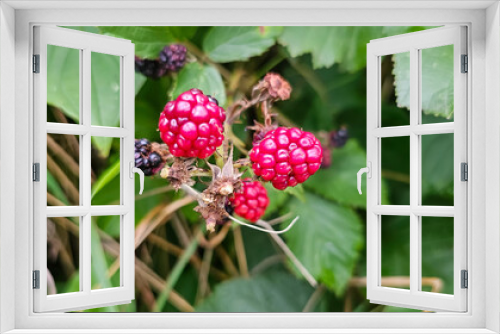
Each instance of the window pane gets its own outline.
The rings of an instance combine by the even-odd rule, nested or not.
[[[453,57],[454,49],[453,45],[439,47],[421,50],[421,65],[422,77],[421,90],[422,124],[446,122],[453,122],[454,100],[454,66]]]
[[[79,184],[79,157],[80,153],[79,140],[79,136],[72,135],[48,134],[47,137],[47,206],[54,206],[80,205]]]
[[[120,287],[120,238],[121,216],[97,216],[92,217],[91,236],[91,285],[93,290],[115,287]]]
[[[448,205],[452,207],[454,198],[454,134],[425,135],[421,137],[422,150],[421,154],[422,172],[421,170],[422,180],[422,205]]]
[[[410,216],[381,216],[381,271],[381,286],[405,289],[409,289],[410,273]]]
[[[107,126],[116,127],[120,126],[120,57],[118,56],[92,52],[91,57],[91,109],[91,124],[95,126]]]
[[[387,192],[390,197],[390,203],[396,205],[410,205],[410,186],[409,182],[410,174],[410,163],[409,158],[410,142],[409,137],[392,137],[390,138],[381,138],[381,151],[382,156],[381,167],[381,175],[385,182],[381,182],[382,193]]]
[[[409,125],[409,114],[410,92],[409,88],[410,82],[410,56],[408,52],[398,54],[383,56],[381,58],[381,120],[382,127]],[[397,75],[398,81],[394,81]]]
[[[454,270],[453,242],[454,230],[454,219],[451,217],[421,217],[422,253],[422,290],[448,294],[453,294]]]
[[[47,109],[47,120],[50,122],[73,123],[79,123],[80,117],[80,50],[52,45],[47,45],[47,101],[49,105]]]
[[[121,183],[120,166],[121,138],[96,137],[92,136],[92,142],[93,147],[92,152],[92,171],[93,175],[92,190],[92,196],[91,205],[121,205]]]
[[[47,294],[50,295],[80,291],[79,282],[80,244],[79,240],[80,236],[79,230],[80,226],[80,217],[53,217],[47,219]]]

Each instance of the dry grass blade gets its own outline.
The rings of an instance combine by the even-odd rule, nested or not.
[[[227,235],[227,234],[231,228],[231,224],[225,224],[217,234],[210,238],[210,240],[206,240],[203,236],[204,235],[201,236],[199,242],[201,247],[208,249],[214,249],[218,246],[220,245]]]
[[[79,191],[65,173],[53,159],[49,156],[47,156],[47,168],[51,173],[59,182],[62,188],[68,197],[72,204],[78,205],[80,200],[79,197]]]
[[[149,214],[144,218],[136,228],[135,235],[135,249],[147,238],[147,236],[151,233],[159,226],[163,223],[166,222],[170,215],[171,215],[180,208],[193,202],[194,198],[188,196],[180,199],[165,206],[160,210],[158,208],[158,214],[151,221],[151,215]]]
[[[67,166],[69,170],[74,176],[79,177],[79,164],[68,154],[66,150],[61,147],[50,135],[47,135],[47,146],[50,151],[56,156]]]
[[[166,282],[157,275],[145,264],[141,261],[135,257],[135,269],[136,275],[142,278],[147,281],[156,292],[161,293],[165,288]],[[169,295],[168,298],[172,305],[178,309],[183,312],[194,312],[194,307],[190,304],[179,294],[176,291],[172,290]],[[102,237],[104,249],[110,254],[116,257],[118,257],[120,253],[120,245],[113,239],[101,231],[100,232],[100,236]]]
[[[243,239],[240,226],[236,226],[233,230],[236,254],[238,261],[240,272],[242,277],[249,277],[248,267],[247,262]]]

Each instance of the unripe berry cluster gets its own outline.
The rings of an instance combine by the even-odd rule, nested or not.
[[[255,222],[263,216],[267,207],[269,204],[269,199],[265,187],[258,181],[253,181],[249,178],[247,178],[242,181],[242,188],[229,199],[230,204],[234,207],[234,211],[237,215],[250,221]]]
[[[167,144],[172,155],[179,157],[197,157],[201,159],[205,159],[214,153],[217,147],[221,145],[224,139],[223,132],[223,124],[226,118],[224,109],[218,106],[217,100],[208,95],[204,95],[202,91],[198,89],[192,89],[179,95],[176,100],[168,102],[160,116],[159,123],[159,128],[162,140]]]
[[[290,128],[280,127],[275,130],[267,132],[263,140],[255,144],[250,154],[253,169],[255,174],[266,181],[271,181],[273,185],[276,189],[282,190],[288,187],[293,187],[300,183],[304,182],[320,168],[323,152],[320,142],[313,134],[296,128]]]

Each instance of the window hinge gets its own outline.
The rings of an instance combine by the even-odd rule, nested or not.
[[[468,181],[468,164],[466,163],[461,163],[461,181]]]
[[[40,289],[40,271],[38,270],[34,270],[32,276],[33,283],[32,285],[33,289]]]
[[[461,288],[463,289],[467,289],[468,287],[468,271],[466,270],[461,270]]]
[[[34,163],[32,173],[33,173],[32,178],[34,182],[39,182],[40,180],[40,164],[38,163]]]
[[[461,73],[468,73],[468,55],[462,54],[461,57]]]
[[[40,71],[40,55],[38,54],[34,54],[33,57],[33,73],[39,73]]]

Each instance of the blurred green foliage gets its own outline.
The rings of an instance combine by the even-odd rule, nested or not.
[[[248,277],[242,277],[236,231],[230,231],[217,250],[187,245],[178,226],[193,231],[204,223],[190,204],[181,208],[153,233],[168,243],[170,251],[166,252],[165,244],[148,239],[137,248],[136,256],[160,279],[168,282],[166,289],[173,289],[198,312],[239,312],[362,311],[410,311],[391,307],[383,308],[368,303],[365,289],[349,287],[350,278],[365,276],[365,242],[366,196],[357,194],[355,173],[366,164],[366,46],[370,40],[425,29],[421,27],[71,27],[76,29],[128,39],[135,44],[137,56],[154,59],[167,43],[185,43],[190,55],[190,62],[178,73],[155,80],[136,74],[136,137],[161,142],[157,128],[158,117],[166,102],[188,89],[195,87],[215,96],[225,108],[244,94],[250,95],[252,86],[269,71],[280,73],[294,87],[290,100],[274,104],[285,122],[322,135],[346,125],[351,137],[345,146],[333,150],[331,167],[320,170],[297,191],[288,192],[278,191],[266,184],[271,202],[264,218],[270,220],[288,213],[301,216],[297,225],[283,235],[287,245],[321,285],[316,293],[264,232],[241,228]],[[48,104],[63,112],[70,122],[79,123],[78,82],[74,80],[78,73],[78,51],[52,47],[49,58]],[[453,137],[423,139],[423,175],[422,198],[443,205],[453,205],[453,169],[437,162],[453,152]],[[428,50],[423,70],[426,85],[438,93],[423,95],[423,118],[430,122],[442,122],[452,117],[453,108],[449,77],[450,49],[439,49],[435,51]],[[116,76],[118,61],[107,55],[92,55],[92,81],[100,88],[92,90],[92,125],[119,126],[118,104],[114,98],[119,80]],[[119,147],[109,137],[93,140],[93,167],[96,174],[92,189],[93,205],[117,204],[116,188],[120,186]],[[384,125],[409,124],[409,79],[403,70],[409,60],[403,55],[396,55],[388,61],[388,71],[382,65],[382,80],[389,82],[382,103]],[[442,280],[445,293],[452,293],[453,231],[446,227],[446,222],[434,223],[430,222],[422,233],[425,245],[431,245],[433,251],[424,256],[422,266],[430,274]],[[102,287],[115,286],[119,272],[108,272],[117,259],[101,245],[111,242],[107,238],[119,242],[119,217],[96,217],[93,224],[92,245],[93,284]],[[409,148],[402,140],[383,147],[388,162],[383,165],[382,204],[407,204],[409,184],[408,166]],[[390,276],[409,271],[409,248],[403,236],[410,234],[408,224],[382,224],[383,233],[390,241],[384,244],[382,276]],[[137,197],[135,209],[137,226],[158,206],[164,207],[183,197],[182,193],[172,192],[164,179],[153,177],[146,180],[147,197]],[[137,284],[136,299],[129,305],[108,307],[90,311],[148,312],[159,306],[161,311],[180,311],[170,298],[164,305],[162,300],[170,290],[154,290],[151,284]],[[201,261],[209,263],[208,287],[202,284],[200,268],[187,259],[181,260],[172,247],[183,250],[189,249]],[[243,129],[261,115],[251,108],[232,129],[243,142],[251,143],[250,133]],[[76,271],[70,276],[59,273],[55,276],[58,292],[73,291]],[[48,191],[66,203],[65,192],[52,174],[48,177]],[[223,272],[227,279],[213,274],[214,270]],[[437,65],[444,66],[440,71],[432,71]],[[64,265],[56,261],[51,268]],[[317,300],[310,305],[312,294]]]

